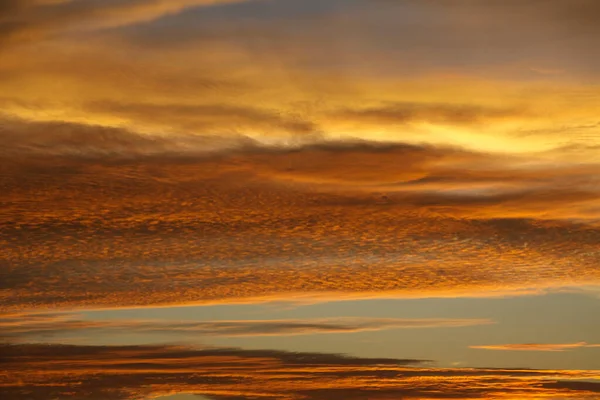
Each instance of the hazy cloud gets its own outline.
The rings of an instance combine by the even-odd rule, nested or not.
[[[596,124],[599,106],[595,87],[568,66],[551,64],[557,54],[567,54],[559,61],[583,59],[576,54],[581,38],[561,52],[548,43],[562,43],[562,38],[547,39],[547,34],[559,32],[550,25],[527,41],[518,30],[530,25],[515,25],[510,18],[516,11],[504,12],[500,4],[474,3],[449,8],[439,2],[406,2],[401,8],[381,2],[327,2],[322,13],[316,2],[270,2],[251,2],[243,7],[227,7],[204,17],[202,12],[183,13],[171,23],[149,24],[146,30],[133,29],[83,35],[71,33],[36,45],[11,47],[0,61],[0,103],[4,112],[28,119],[51,119],[128,127],[135,131],[175,134],[247,135],[268,142],[286,142],[299,136],[322,135],[329,138],[355,138],[462,146],[477,150],[519,153],[560,148],[568,141],[578,145],[597,143],[598,127],[580,134],[576,127]],[[41,17],[39,30],[55,29],[90,29],[146,15],[152,17],[187,7],[193,1],[110,1],[65,2],[53,5],[24,7],[23,15],[52,14],[52,18]],[[557,82],[538,82],[538,71],[565,70]],[[8,24],[4,30],[29,31],[15,23]],[[529,5],[522,14],[539,24]],[[590,149],[584,153],[587,160],[595,160],[597,151]],[[531,54],[546,49],[541,61]],[[130,37],[145,33],[147,37],[141,42]],[[294,11],[305,13],[302,18],[290,18]],[[410,23],[417,15],[422,24]],[[75,26],[61,19],[73,19]]]
[[[0,126],[0,150],[5,156],[14,158],[47,156],[72,157],[79,158],[83,161],[91,159],[110,161],[116,159],[132,159],[148,157],[163,157],[167,159],[180,156],[196,156],[222,152],[229,149],[236,150],[257,146],[253,140],[247,137],[231,135],[226,137],[193,135],[169,136],[139,134],[125,128],[109,127],[99,125],[56,122],[27,123],[13,119],[5,119]]]
[[[90,30],[117,27],[152,21],[168,15],[176,14],[193,7],[218,5],[242,2],[247,0],[100,0],[87,0],[83,1],[71,0],[27,0],[23,2],[9,0],[0,4],[0,8],[5,11],[0,18],[0,39],[11,41],[27,41],[70,30]]]
[[[318,127],[314,122],[304,119],[300,116],[286,115],[276,110],[261,109],[256,107],[245,107],[232,105],[206,104],[170,104],[134,103],[130,104],[114,103],[96,103],[89,106],[90,109],[116,116],[122,116],[136,120],[141,120],[171,129],[177,129],[183,132],[219,132],[223,133],[257,131],[268,136],[270,132],[275,136],[287,133],[292,135],[318,133]]]
[[[505,120],[518,117],[522,117],[525,111],[516,109],[488,108],[472,105],[439,104],[431,103],[391,103],[379,107],[343,110],[336,112],[333,116],[341,119],[367,123],[373,125],[406,124],[418,122],[425,123],[455,125],[467,125],[485,122],[490,123],[496,120]]]

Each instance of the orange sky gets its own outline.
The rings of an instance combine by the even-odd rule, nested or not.
[[[484,299],[569,293],[595,309],[600,285],[600,110],[599,1],[589,0],[0,0],[0,326],[10,327],[1,340],[42,342],[58,331],[94,339],[94,329],[120,332],[165,329],[165,321],[118,323],[109,320],[79,321],[73,311],[163,308],[163,318],[175,306],[223,305],[232,314],[239,303],[260,307],[273,302],[317,305],[310,315],[295,317],[267,315],[226,318],[226,329],[211,319],[185,328],[208,337],[220,330],[273,336],[366,333],[372,344],[381,331],[430,328],[434,331],[485,332],[463,350],[484,358],[517,350],[538,353],[593,354],[600,340],[589,334],[596,320],[579,312],[566,300],[556,308],[556,325],[535,325],[536,310],[529,311],[532,326],[514,335],[510,326],[490,315],[403,317],[396,315],[396,303],[386,303],[387,316],[357,315],[341,318],[318,314],[334,302],[375,299],[432,299]],[[406,395],[408,386],[438,387],[438,392],[469,398],[467,387],[477,386],[489,398],[577,397],[578,390],[598,391],[596,385],[570,382],[571,374],[563,371],[519,375],[422,369],[406,382],[367,368],[354,377],[345,365],[341,374],[314,373],[313,366],[277,370],[272,379],[258,377],[240,354],[248,383],[230,382],[219,384],[151,379],[152,396],[177,392],[201,392],[225,399],[257,397],[297,399],[311,389],[309,398],[325,400],[334,386],[349,398],[367,398],[361,388],[378,386],[380,399]],[[15,360],[15,376],[44,396],[53,394],[50,384],[73,386],[66,369],[55,367],[66,353],[41,362],[56,368],[50,375],[33,373],[21,359]],[[136,386],[113,387],[111,369],[107,390],[118,398],[134,398],[143,390]],[[420,388],[414,398],[435,398],[434,392]],[[279,356],[264,356],[269,367],[282,365]],[[108,360],[116,362],[114,348],[101,348]],[[322,352],[328,341],[306,338]],[[86,383],[94,371],[92,367],[76,378]],[[596,380],[598,374],[583,371],[573,375]],[[540,331],[555,333],[549,340],[537,340]],[[547,354],[536,359],[543,365],[554,365]],[[576,323],[567,322],[571,308]]]

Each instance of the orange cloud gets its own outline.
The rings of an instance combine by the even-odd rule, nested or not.
[[[598,344],[589,344],[585,342],[578,342],[576,343],[554,344],[533,343],[517,344],[487,345],[470,346],[470,348],[478,349],[491,350],[522,351],[545,351],[558,352],[580,348],[589,348],[600,347]]]
[[[197,12],[193,23],[154,24],[156,20],[196,7],[231,3],[205,0],[45,1],[1,1],[0,35],[6,40],[0,56],[0,185],[4,194],[0,209],[1,310],[8,311],[56,306],[105,307],[382,296],[437,296],[533,293],[564,286],[600,283],[597,265],[599,236],[598,87],[574,60],[593,61],[597,44],[582,39],[549,40],[565,27],[593,29],[588,18],[597,9],[594,1],[580,0],[575,8],[553,0],[542,11],[526,2],[399,2],[370,2],[359,8],[333,6],[294,21],[260,13],[250,4],[243,8],[258,18],[220,19]],[[432,17],[421,24],[401,23],[405,5]],[[531,73],[532,64],[539,70],[564,69],[561,75]],[[231,15],[227,6],[213,14]],[[423,51],[441,42],[438,51]],[[135,29],[117,29],[143,23]]]
[[[441,318],[419,319],[377,318],[334,318],[267,320],[238,320],[162,322],[149,320],[114,321],[106,320],[78,320],[77,315],[61,313],[50,314],[14,314],[0,315],[0,338],[13,341],[38,341],[54,336],[62,339],[84,332],[88,334],[129,332],[144,333],[157,333],[173,335],[198,336],[272,336],[347,333],[393,329],[460,327],[490,324],[495,323],[488,319],[445,319]]]
[[[89,125],[22,122],[11,120],[0,134],[2,181],[5,192],[0,229],[3,235],[3,311],[55,306],[86,308],[227,302],[385,296],[440,296],[535,292],[567,286],[599,284],[598,259],[598,187],[595,182],[600,170],[596,164],[556,165],[527,162],[527,158],[499,156],[440,146],[323,140],[317,143],[267,147],[245,137],[180,136],[161,137],[139,134],[123,129]]]
[[[145,39],[133,38],[120,31],[81,35],[65,34],[28,46],[9,48],[0,60],[0,73],[11,79],[0,79],[2,113],[33,120],[91,123],[108,127],[125,127],[144,133],[228,136],[242,134],[266,143],[313,139],[317,137],[393,141],[459,146],[479,151],[523,154],[560,149],[568,145],[578,145],[577,160],[596,160],[598,151],[583,147],[597,144],[598,87],[591,84],[485,79],[475,74],[447,80],[437,71],[414,75],[401,72],[387,75],[314,68],[298,59],[314,60],[325,53],[323,39],[309,34],[287,38],[284,26],[265,22],[265,26],[215,28],[210,24],[199,31],[192,30],[181,42],[170,38],[179,36],[169,31],[156,33],[168,42],[161,45],[151,33]],[[69,2],[62,5],[42,8],[73,10],[56,13],[83,25],[82,29],[129,20],[129,16],[162,15],[139,10],[178,9],[192,1],[130,1],[118,2]],[[73,26],[60,21],[62,17],[43,22],[59,30]],[[391,61],[384,52],[372,64],[384,67]],[[370,49],[358,48],[355,52],[361,60]],[[549,161],[573,155],[558,151]],[[255,43],[263,50],[258,53],[251,51],[248,42]],[[352,37],[344,31],[338,35],[345,41]],[[351,57],[347,64],[359,63]],[[265,36],[270,41],[263,46]]]
[[[9,400],[21,398],[25,394],[32,400],[54,397],[83,399],[149,397],[180,393],[195,393],[218,399],[261,397],[267,398],[324,400],[343,395],[344,399],[436,398],[484,398],[501,397],[511,399],[520,399],[545,397],[578,398],[593,397],[600,392],[598,384],[588,383],[584,384],[574,380],[598,379],[597,371],[526,370],[512,369],[445,369],[420,367],[424,360],[369,359],[314,353],[293,353],[274,351],[230,349],[195,349],[179,347],[139,346],[104,347],[31,345],[1,346],[6,374],[0,375],[0,383],[4,397]]]

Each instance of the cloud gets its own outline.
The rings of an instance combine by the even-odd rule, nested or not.
[[[478,349],[491,350],[522,351],[541,351],[560,352],[580,348],[589,348],[600,347],[598,344],[589,344],[585,342],[579,342],[575,343],[553,344],[534,343],[516,344],[487,345],[470,346],[470,348]]]
[[[60,338],[85,333],[120,333],[124,332],[147,333],[156,333],[178,335],[257,336],[307,335],[312,334],[347,333],[393,329],[460,327],[490,324],[494,322],[488,319],[407,319],[389,318],[326,318],[301,320],[293,319],[280,320],[184,321],[165,323],[160,321],[78,320],[77,315],[60,314],[29,314],[0,316],[1,337],[6,340],[33,341],[55,336]]]
[[[193,7],[221,5],[242,2],[246,0],[107,0],[88,0],[84,1],[68,0],[27,0],[23,2],[10,0],[0,3],[0,9],[4,9],[5,13],[0,18],[0,39],[7,41],[29,41],[71,30],[89,30],[111,28],[149,22],[170,15],[176,14]]]
[[[1,377],[3,398],[10,400],[20,398],[25,394],[33,400],[55,397],[85,399],[151,397],[179,393],[196,393],[215,399],[276,398],[304,398],[314,400],[328,399],[342,395],[345,399],[430,398],[487,398],[509,393],[524,398],[536,398],[542,396],[559,396],[563,398],[593,398],[600,390],[597,384],[580,384],[572,380],[597,379],[597,371],[561,371],[494,369],[446,369],[418,367],[422,360],[368,359],[316,353],[295,353],[261,350],[223,349],[195,349],[182,347],[146,346],[97,347],[37,345],[3,345],[1,349],[3,356],[2,362],[7,372]]]
[[[268,145],[244,136],[160,135],[142,134],[123,128],[67,123],[37,123],[6,119],[0,131],[0,177],[5,195],[0,212],[2,247],[0,278],[3,311],[55,306],[94,308],[178,304],[353,297],[479,295],[483,293],[531,293],[559,287],[600,284],[597,266],[599,237],[598,164],[576,163],[554,165],[544,160],[518,156],[495,155],[442,146],[321,139],[304,142]],[[29,238],[35,238],[34,252]]]
[[[5,119],[0,126],[0,143],[3,155],[13,158],[44,156],[72,157],[78,158],[82,161],[93,159],[97,160],[132,159],[148,157],[161,157],[168,159],[174,157],[206,155],[230,149],[236,150],[258,146],[253,140],[247,137],[233,135],[228,137],[190,135],[172,136],[148,135],[136,133],[126,128],[110,127],[100,125],[57,122],[26,123],[16,119]]]
[[[342,110],[335,112],[332,116],[344,120],[350,120],[358,122],[363,122],[371,126],[396,124],[423,123],[455,125],[467,125],[481,123],[491,123],[496,120],[505,120],[513,118],[522,117],[525,111],[516,109],[488,108],[466,104],[459,104],[411,103],[405,102],[403,103],[393,103],[371,108]]]
[[[0,138],[0,310],[9,311],[63,307],[120,307],[219,302],[292,301],[374,297],[484,296],[538,293],[566,286],[599,283],[598,110],[597,1],[386,1],[255,1],[240,7],[197,8],[230,2],[166,0],[0,1],[0,107],[3,111]],[[310,329],[298,322],[293,327],[253,326],[257,331]],[[220,330],[251,329],[238,323]]]
[[[171,23],[149,24],[143,29],[124,29],[107,32],[68,32],[36,44],[6,49],[0,63],[0,105],[5,113],[35,120],[45,119],[125,127],[144,132],[226,135],[242,134],[267,140],[289,141],[290,137],[318,134],[326,136],[462,146],[485,151],[525,152],[560,148],[566,140],[581,144],[594,144],[599,136],[597,127],[576,136],[572,127],[595,125],[599,108],[595,87],[570,75],[568,66],[554,66],[528,59],[546,35],[539,34],[532,41],[507,38],[494,47],[481,38],[511,36],[523,26],[508,30],[510,21],[492,23],[495,29],[485,30],[474,16],[490,19],[518,14],[511,11],[491,12],[500,6],[459,3],[453,12],[439,2],[406,2],[404,9],[369,1],[362,7],[328,1],[324,13],[312,4],[305,6],[306,18],[291,18],[296,2],[251,2],[240,10],[235,6],[211,13],[185,12]],[[6,13],[16,20],[21,14],[25,28],[15,22],[6,26],[18,36],[46,35],[45,30],[86,29],[134,20],[203,4],[191,0],[165,1],[152,0],[102,1],[93,0],[41,5],[18,6],[21,11]],[[521,71],[566,69],[567,82],[539,82],[529,76],[481,77],[483,72],[497,68]],[[563,61],[581,59],[570,54],[578,46],[572,45],[563,54],[554,50],[549,53]],[[525,61],[513,60],[515,46],[523,50]],[[423,23],[416,26],[405,15],[421,15]],[[524,14],[539,24],[530,4]],[[507,53],[508,60],[497,61],[493,55]],[[596,159],[596,151],[588,150],[586,158]],[[145,40],[136,41],[136,35],[145,35]],[[461,66],[450,65],[461,59]],[[466,52],[462,58],[454,53]],[[10,2],[4,7],[17,7]]]
[[[136,132],[170,134],[246,135],[268,142],[283,142],[316,134],[331,138],[399,141],[412,144],[453,145],[477,150],[526,153],[561,148],[566,140],[580,145],[597,143],[598,129],[575,135],[573,127],[596,124],[599,106],[595,87],[569,74],[567,66],[554,66],[529,59],[544,35],[536,36],[537,41],[506,39],[494,47],[481,39],[504,34],[520,36],[512,30],[485,30],[472,15],[495,19],[494,6],[458,5],[455,16],[441,3],[411,2],[403,9],[366,2],[363,8],[337,2],[326,2],[323,13],[311,3],[303,8],[289,2],[251,2],[244,7],[226,7],[214,13],[187,12],[167,23],[148,24],[142,29],[119,29],[108,32],[67,32],[36,44],[7,49],[0,62],[0,105],[5,113],[33,120],[52,120],[124,127]],[[84,29],[108,25],[128,16],[146,15],[146,9],[157,10],[175,9],[191,2],[173,1],[69,1],[54,5],[24,7],[23,15],[44,20],[37,29],[73,29],[77,27],[60,19],[71,18]],[[487,70],[506,69],[532,73],[531,69],[557,69],[566,69],[567,82],[539,82],[527,75],[481,77]],[[513,46],[522,46],[526,65],[514,60]],[[420,15],[424,23],[417,26],[404,19],[408,15]],[[32,17],[49,9],[59,18]],[[587,149],[585,159],[597,160],[597,151]],[[579,60],[568,52],[577,46],[570,46],[562,59]],[[290,18],[300,8],[307,14],[302,18]],[[493,55],[507,53],[508,60],[497,61]],[[508,20],[501,27],[513,26]],[[457,68],[455,60],[464,60]]]
[[[176,129],[183,132],[246,132],[259,131],[263,135],[268,136],[270,131],[273,136],[285,133],[292,135],[308,135],[318,133],[318,128],[315,123],[292,113],[288,115],[277,110],[261,109],[257,107],[213,104],[167,104],[135,103],[129,104],[104,102],[89,105],[89,109],[115,116],[121,116],[134,120],[141,120],[168,129]]]

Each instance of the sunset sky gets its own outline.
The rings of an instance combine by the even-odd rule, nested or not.
[[[283,400],[500,399],[600,399],[600,17],[600,0],[0,0],[0,365],[0,399],[151,400]]]

